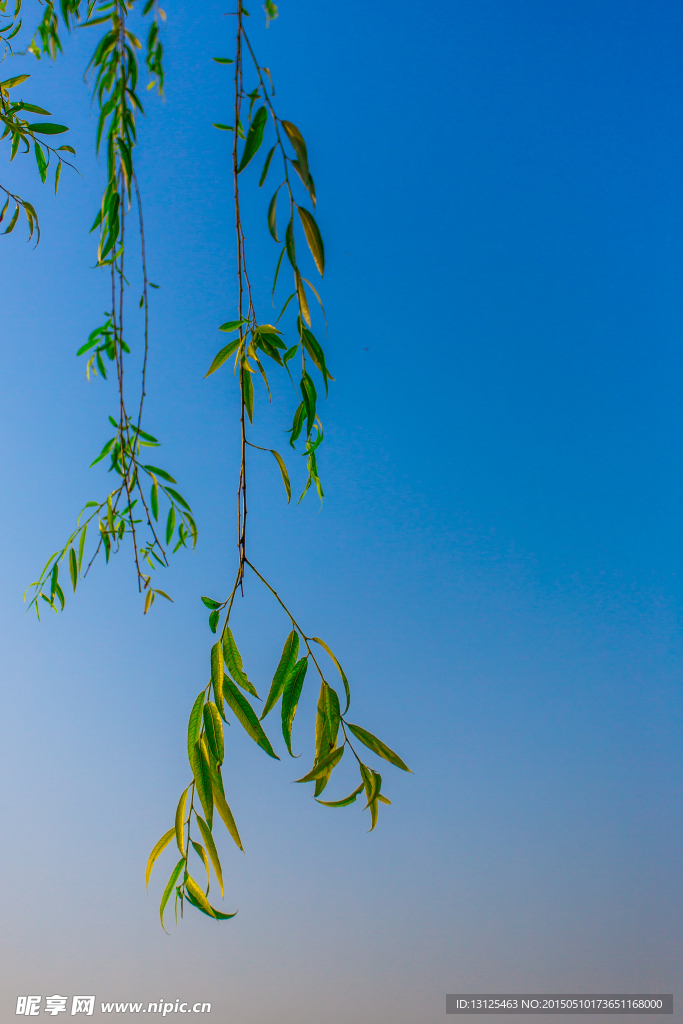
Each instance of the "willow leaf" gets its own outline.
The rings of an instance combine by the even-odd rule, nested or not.
[[[321,234],[316,221],[312,214],[305,208],[297,206],[298,213],[302,224],[307,242],[317,268],[322,277],[324,270],[325,260],[324,251],[324,246]]]
[[[226,675],[224,681],[224,697],[247,733],[271,757],[278,759],[252,707],[231,679]]]
[[[164,911],[171,893],[179,875],[186,862],[183,856],[176,865],[172,872],[161,899],[160,908],[160,919],[162,927],[164,927],[163,920]]]
[[[230,808],[223,793],[222,789],[214,785],[214,805],[229,832],[239,849],[243,851],[241,839]]]
[[[248,131],[242,156],[238,169],[238,174],[248,165],[262,144],[264,130],[267,119],[267,112],[265,106],[261,106],[256,112]]]
[[[149,881],[155,861],[171,841],[175,833],[175,828],[173,827],[164,834],[151,851],[148,861],[146,871],[146,887],[148,887]]]
[[[398,767],[407,772],[411,771],[401,758],[380,740],[372,734],[358,726],[347,722],[346,724],[356,738],[360,740],[366,747],[381,757]]]
[[[224,759],[224,741],[223,730],[220,716],[216,704],[209,700],[204,706],[203,711],[205,735],[210,749],[218,765],[222,763]],[[222,680],[221,682],[221,694],[222,692]]]
[[[212,374],[234,353],[241,343],[241,339],[237,338],[221,349],[214,358],[205,376],[205,378]]]
[[[213,688],[215,704],[222,709],[223,706],[222,699],[224,672],[224,659],[222,643],[218,641],[211,647],[211,680]]]
[[[186,852],[185,847],[185,810],[187,795],[189,788],[188,786],[181,795],[177,806],[174,829],[178,848],[182,855],[184,856]]]
[[[226,626],[223,638],[223,651],[225,662],[232,677],[242,688],[254,696],[258,698],[258,693],[244,671],[242,659],[230,627]]]
[[[292,630],[286,639],[278,666],[276,670],[261,718],[263,720],[279,699],[283,692],[287,678],[297,659],[299,644],[299,637],[296,631]]]
[[[222,869],[220,861],[213,837],[206,823],[199,815],[196,815],[197,822],[214,869],[214,871],[220,887],[221,895],[224,895],[224,891]]]
[[[342,757],[344,752],[344,744],[332,751],[319,761],[309,773],[300,779],[295,781],[299,783],[314,781],[327,774],[338,764]]]
[[[198,795],[205,813],[206,820],[211,824],[213,816],[213,800],[210,770],[208,760],[201,744],[196,742],[191,764]]]
[[[202,711],[205,698],[205,691],[203,690],[197,697],[192,709],[188,724],[188,756],[191,763],[195,747],[200,735],[202,720]]]
[[[337,808],[347,806],[355,802],[356,798],[364,789],[363,783],[347,797],[337,801],[326,801],[318,800],[319,803],[328,807]]]
[[[281,712],[283,736],[289,753],[293,756],[291,745],[291,734],[293,722],[308,666],[308,657],[305,656],[297,662],[286,681],[284,688]]]
[[[347,712],[350,704],[350,687],[346,676],[338,660],[330,648],[322,639],[313,636],[312,640],[323,647],[334,663],[339,672],[345,687],[347,701],[344,715]]]

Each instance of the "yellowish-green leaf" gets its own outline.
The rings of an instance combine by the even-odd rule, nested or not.
[[[164,911],[171,893],[179,875],[186,863],[184,856],[178,862],[172,872],[166,887],[164,891],[160,905],[160,917],[162,928],[164,928],[163,919]]]
[[[156,860],[171,841],[175,833],[175,828],[171,827],[161,838],[154,847],[150,854],[147,864],[146,873],[146,886],[148,889],[149,880]]]
[[[295,781],[299,783],[314,781],[326,774],[329,774],[342,758],[344,751],[344,744],[342,746],[333,750],[318,762],[310,772],[302,778]]]
[[[224,697],[249,736],[273,758],[278,759],[252,707],[227,674],[224,679]]]
[[[372,734],[358,726],[350,723],[346,723],[348,727],[356,738],[360,740],[366,747],[381,757],[398,767],[407,772],[411,771],[401,758],[380,740]]]
[[[175,824],[174,829],[178,848],[183,856],[186,854],[185,845],[185,810],[187,795],[189,787],[182,793],[178,803],[175,818]]]
[[[307,242],[317,268],[322,277],[324,273],[325,258],[324,255],[324,244],[317,223],[312,215],[307,209],[297,206],[298,211],[304,231]]]
[[[292,630],[286,639],[278,666],[276,670],[261,718],[263,720],[276,703],[282,694],[287,678],[297,659],[299,644],[299,637],[296,631]]]
[[[221,864],[212,834],[204,820],[197,814],[197,821],[217,879],[221,890],[221,895],[224,895],[223,877]]]

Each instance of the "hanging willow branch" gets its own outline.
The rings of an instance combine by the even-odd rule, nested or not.
[[[373,830],[378,820],[379,803],[390,804],[382,792],[382,775],[363,761],[351,738],[394,766],[410,771],[400,757],[374,735],[347,720],[351,696],[347,676],[326,641],[307,634],[268,580],[247,555],[247,516],[248,448],[271,453],[277,460],[289,502],[292,487],[282,454],[250,442],[259,376],[270,396],[264,356],[291,375],[289,362],[300,360],[299,399],[289,432],[291,448],[303,437],[308,476],[299,502],[313,483],[322,502],[323,495],[316,454],[324,438],[313,374],[317,371],[327,394],[330,375],[322,346],[314,335],[309,293],[324,309],[316,288],[307,276],[301,256],[305,249],[321,277],[325,267],[324,243],[315,218],[298,193],[302,189],[315,210],[316,196],[305,140],[293,122],[281,119],[273,104],[275,94],[269,69],[260,66],[244,27],[245,10],[239,3],[234,58],[213,58],[221,65],[234,65],[233,124],[215,124],[217,129],[233,132],[232,161],[237,260],[237,310],[219,329],[234,336],[214,357],[206,376],[215,373],[230,360],[239,389],[240,465],[237,493],[237,571],[229,596],[223,601],[202,597],[209,611],[209,627],[219,636],[210,651],[210,679],[194,701],[188,725],[188,755],[192,776],[178,803],[174,824],[152,849],[147,866],[147,883],[158,855],[175,839],[180,855],[163,892],[159,911],[162,925],[166,906],[175,889],[176,916],[186,902],[213,919],[224,920],[235,915],[220,912],[208,902],[210,862],[223,895],[223,872],[213,835],[214,812],[220,816],[237,846],[242,849],[241,839],[226,797],[222,773],[226,713],[232,713],[248,734],[269,756],[279,759],[261,723],[281,700],[281,728],[287,751],[292,757],[292,728],[310,664],[320,681],[312,768],[297,782],[313,782],[315,799],[321,795],[348,747],[359,768],[360,784],[346,798],[318,802],[332,808],[348,806],[364,791]],[[262,188],[272,167],[279,166],[281,178],[267,208],[267,229],[280,248],[273,284],[275,296],[285,257],[292,284],[275,323],[264,323],[257,311],[250,279],[240,204],[240,177],[262,147],[266,132],[274,136],[258,182]],[[291,626],[261,715],[245,695],[260,701],[256,687],[247,674],[229,622],[237,593],[243,594],[247,568],[283,609]],[[342,712],[338,693],[326,677],[320,649],[330,658],[344,688],[345,706]],[[206,871],[207,883],[204,890],[190,873],[193,852]],[[278,326],[291,304],[295,317],[288,345],[285,326]],[[287,217],[283,240],[279,238],[277,212],[283,201]],[[267,20],[277,17],[277,7],[267,0]],[[253,89],[246,91],[244,75],[253,77]]]
[[[10,101],[10,92],[30,78],[27,73],[0,81],[0,122],[2,126],[0,141],[7,140],[10,144],[10,163],[21,152],[26,155],[33,149],[41,181],[45,184],[50,163],[53,158],[56,162],[54,185],[56,194],[58,189],[63,163],[73,167],[61,154],[65,152],[75,155],[75,150],[70,145],[63,145],[55,149],[45,142],[37,140],[36,135],[56,136],[67,132],[68,127],[51,122],[29,122],[22,116],[25,112],[51,117],[50,112],[42,107],[23,101]],[[26,217],[30,240],[36,232],[36,245],[40,238],[39,220],[33,205],[8,189],[0,183],[0,190],[5,196],[5,201],[0,211],[0,224],[8,214],[9,220],[2,234],[10,234],[14,229],[22,209]],[[0,0],[0,63],[13,54],[12,41],[22,29],[21,9],[23,0],[17,0],[13,15],[6,15],[7,0]]]
[[[143,45],[127,25],[135,0],[106,0],[98,5],[91,1],[84,21],[80,21],[80,0],[63,0],[62,13],[67,27],[87,28],[102,25],[106,28],[92,55],[85,74],[94,76],[93,95],[99,110],[95,150],[106,149],[107,183],[91,230],[100,232],[96,266],[109,276],[109,305],[104,322],[93,330],[76,355],[87,355],[86,378],[99,374],[107,380],[106,360],[113,365],[118,393],[117,409],[108,419],[115,432],[106,442],[90,466],[108,459],[110,469],[118,478],[117,486],[102,499],[86,503],[63,547],[51,555],[37,580],[27,588],[33,592],[29,604],[40,618],[41,600],[55,611],[65,608],[65,595],[59,580],[60,565],[67,564],[73,591],[103,550],[106,561],[120,549],[126,535],[130,536],[139,593],[145,593],[144,612],[148,611],[157,595],[172,600],[163,590],[152,585],[151,571],[168,566],[168,550],[175,540],[174,552],[197,540],[197,530],[189,504],[175,488],[176,480],[164,469],[144,462],[144,449],[159,447],[160,442],[142,428],[149,340],[148,302],[150,286],[147,273],[142,202],[135,171],[134,153],[137,142],[136,116],[145,112],[137,92],[139,71],[137,53]],[[144,338],[139,398],[132,413],[124,387],[126,357],[132,351],[126,340],[126,295],[130,262],[126,260],[127,223],[132,211],[140,239],[140,271],[142,285],[138,308],[143,311]],[[152,17],[147,39],[146,62],[151,78],[150,85],[162,93],[164,77],[158,22],[166,17],[153,0],[147,0],[141,14]],[[55,11],[50,3],[30,49],[54,55],[61,50]],[[89,526],[96,542],[89,559],[84,559]],[[166,503],[165,530],[159,525],[160,509]]]

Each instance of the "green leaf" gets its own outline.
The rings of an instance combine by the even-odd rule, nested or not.
[[[166,493],[172,497],[179,504],[189,512],[192,511],[189,505],[183,497],[175,490],[169,487],[165,488]]]
[[[239,328],[240,325],[247,322],[244,318],[240,318],[242,319],[227,322],[222,325],[218,328],[220,331],[227,332],[231,332]]]
[[[78,579],[78,571],[76,555],[73,547],[70,547],[69,554],[69,566],[73,590],[75,593]]]
[[[241,339],[237,338],[221,349],[216,355],[205,376],[205,378],[213,373],[222,366],[225,361],[233,354],[240,345]]]
[[[316,725],[316,759],[323,759],[336,745],[337,736],[341,718],[338,696],[332,687],[323,680],[321,686],[317,708]]]
[[[263,135],[267,119],[267,111],[265,106],[261,106],[256,112],[250,127],[248,131],[242,156],[238,169],[238,174],[247,166],[262,144]]]
[[[101,452],[95,460],[90,464],[90,468],[106,457],[113,447],[116,441],[116,437],[112,438],[106,443]]]
[[[186,897],[191,904],[207,915],[218,920],[226,920],[236,916],[236,912],[232,914],[225,914],[217,910],[210,905],[199,887],[189,875],[186,882]]]
[[[87,524],[85,524],[82,529],[79,543],[78,564],[78,568],[79,576],[81,569],[83,556],[86,537],[87,529]]]
[[[147,864],[146,873],[146,887],[148,888],[149,881],[155,861],[171,841],[175,833],[175,828],[171,828],[164,834],[154,847],[150,854]]]
[[[216,601],[213,599],[203,596],[202,595],[201,599],[205,606],[211,610],[215,609],[219,609],[221,606],[221,602]]]
[[[166,543],[169,544],[173,535],[175,527],[175,509],[173,505],[171,505],[168,515],[166,529]]]
[[[210,917],[215,917],[215,912],[208,902],[204,893],[191,876],[188,875],[185,884],[188,891],[192,898],[189,902],[193,902]]]
[[[218,63],[221,64],[229,64],[234,63],[233,59],[227,58],[215,58],[214,56],[213,60]]]
[[[278,244],[280,240],[277,236],[277,225],[276,221],[277,205],[277,199],[279,191],[282,185],[280,185],[271,199],[268,209],[267,217],[268,227],[272,237]]]
[[[242,391],[243,399],[250,423],[253,423],[253,414],[254,394],[253,383],[251,378],[251,374],[243,365],[241,369]]]
[[[321,639],[313,636],[312,640],[323,647],[334,663],[339,672],[345,687],[347,702],[344,714],[347,712],[350,704],[350,690],[347,678],[339,662],[327,644]]]
[[[220,610],[215,610],[210,613],[209,619],[209,625],[211,630],[215,635],[220,617]]]
[[[205,705],[203,711],[205,733],[208,745],[218,765],[222,763],[224,759],[224,741],[223,730],[220,716],[216,704],[209,700]]]
[[[363,791],[364,788],[363,783],[347,797],[337,801],[328,801],[316,800],[321,804],[328,807],[337,808],[347,806],[354,802],[359,794]]]
[[[222,789],[214,784],[213,792],[214,798],[214,805],[234,841],[240,850],[244,849],[231,811],[227,803]]]
[[[224,895],[224,891],[222,869],[220,861],[213,837],[206,823],[200,815],[196,815],[197,822],[214,869],[214,871],[220,887],[221,895]]]
[[[398,767],[407,772],[411,771],[398,755],[394,752],[380,740],[372,734],[358,726],[347,722],[346,724],[356,738],[360,740],[366,747],[381,757]]]
[[[315,422],[316,405],[318,398],[313,381],[309,373],[305,372],[300,381],[301,393],[306,409],[306,433],[310,438]]]
[[[299,783],[314,781],[318,779],[325,774],[329,774],[334,767],[338,764],[343,755],[345,747],[343,745],[333,750],[318,762],[309,773],[300,779],[295,781]]]
[[[176,483],[176,480],[165,471],[154,466],[148,465],[144,465],[142,468],[149,472],[151,472],[155,474],[159,477],[171,483]]]
[[[46,179],[47,171],[47,162],[41,146],[38,142],[34,142],[34,150],[41,180],[44,183]]]
[[[193,840],[191,840],[192,845],[196,853],[202,861],[206,870],[207,880],[207,894],[210,886],[210,874],[209,863],[204,848],[198,843]]]
[[[271,161],[277,147],[273,146],[269,152],[266,158],[260,180],[259,181],[259,187],[262,187],[266,180]]]
[[[200,742],[196,742],[191,763],[197,791],[207,820],[211,825],[213,814],[213,803],[211,779],[208,760]]]
[[[0,84],[4,90],[9,90],[13,88],[27,80],[31,76],[27,74],[14,77],[1,82]]]
[[[172,872],[166,887],[164,891],[160,905],[160,917],[162,928],[164,927],[163,920],[164,911],[171,893],[179,875],[186,863],[185,859],[183,856],[176,865]]]
[[[293,220],[291,217],[286,227],[285,241],[287,253],[289,259],[292,267],[296,268],[296,259],[295,242],[293,224]]]
[[[182,855],[185,856],[185,813],[186,799],[189,788],[188,786],[180,796],[176,811],[174,830],[178,848]]]
[[[188,723],[188,757],[191,763],[193,753],[201,731],[203,706],[205,698],[205,692],[203,689],[195,700]]]
[[[288,677],[297,660],[299,644],[299,637],[296,631],[292,630],[286,639],[280,660],[276,670],[261,718],[263,720],[276,703],[282,694]]]
[[[291,486],[285,462],[278,452],[275,450],[270,450],[274,456],[278,464],[287,496],[288,504],[291,499]]]
[[[306,145],[302,136],[299,130],[293,123],[286,121],[281,121],[282,125],[295,151],[300,164],[302,178],[308,177],[309,173],[308,161]]]
[[[243,662],[230,627],[226,626],[223,637],[223,651],[225,662],[232,677],[242,688],[254,696],[258,698],[258,694],[255,688],[248,678],[243,669]]]
[[[158,503],[158,483],[155,479],[151,488],[150,499],[150,503],[152,514],[155,520],[158,521],[159,506]]]
[[[224,675],[223,651],[220,639],[211,647],[211,680],[216,704],[222,709],[223,707],[223,696],[222,698]]]
[[[34,124],[29,124],[28,129],[34,133],[55,135],[63,133],[69,130],[66,126],[50,123],[36,123]]]
[[[307,242],[317,268],[322,277],[324,273],[324,244],[317,224],[314,218],[310,212],[304,208],[297,206],[298,213],[301,220]]]
[[[308,659],[307,655],[298,661],[285,683],[282,702],[281,713],[283,735],[289,754],[294,757],[291,748],[291,731],[306,673],[308,666]]]
[[[224,697],[247,733],[271,757],[278,759],[252,707],[237,687],[227,675],[224,679]]]

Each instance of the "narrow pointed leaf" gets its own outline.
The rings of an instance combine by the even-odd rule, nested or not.
[[[219,351],[212,362],[205,376],[205,378],[213,373],[222,366],[225,361],[233,354],[240,345],[241,339],[237,338]]]
[[[213,688],[215,704],[222,709],[222,701],[224,670],[224,660],[223,649],[220,641],[218,641],[212,646],[211,653],[211,680]]]
[[[267,112],[265,106],[261,106],[256,112],[248,131],[242,156],[238,169],[238,174],[247,166],[262,144],[264,130],[267,119]]]
[[[177,807],[175,818],[175,824],[174,829],[178,848],[182,855],[185,856],[185,810],[187,795],[190,787],[187,787],[180,797]]]
[[[350,723],[346,723],[348,727],[356,738],[360,740],[363,744],[376,754],[405,771],[409,772],[411,771],[401,758],[380,740],[372,734],[358,726]]]
[[[281,714],[283,735],[289,754],[293,756],[291,745],[291,731],[306,673],[308,666],[308,660],[307,656],[298,661],[285,683],[282,702]]]
[[[355,802],[356,798],[364,789],[363,783],[347,797],[337,801],[326,801],[318,800],[319,803],[325,806],[335,808],[347,806]]]
[[[215,874],[221,891],[221,895],[224,895],[223,877],[221,864],[212,834],[204,820],[198,815],[196,815],[197,822],[214,869]]]
[[[292,630],[286,639],[278,666],[276,670],[261,718],[263,720],[276,703],[282,694],[289,674],[296,662],[299,648],[299,637],[296,631]]]
[[[350,687],[346,676],[339,662],[334,654],[327,644],[321,639],[313,636],[312,640],[323,647],[334,663],[339,672],[345,687],[347,701],[344,715],[347,712],[350,704]]]
[[[224,740],[222,724],[219,712],[217,706],[212,701],[208,701],[205,705],[203,711],[205,733],[208,745],[218,765],[222,763],[224,759]],[[222,679],[221,681],[221,694],[222,692]]]
[[[252,707],[231,679],[226,675],[224,679],[224,698],[233,711],[245,730],[252,739],[273,758],[278,759]]]
[[[207,820],[211,825],[213,816],[213,801],[211,779],[208,760],[200,743],[196,742],[191,763],[197,791]]]
[[[322,277],[324,270],[325,260],[324,253],[324,244],[316,221],[311,213],[306,209],[302,207],[297,207],[304,231],[307,242],[317,268]]]
[[[229,625],[225,630],[223,638],[223,653],[226,665],[234,681],[238,683],[241,687],[254,696],[258,698],[258,694],[255,688],[248,678],[243,669],[243,665],[242,658],[238,649]]]
[[[164,834],[151,851],[147,864],[146,873],[146,887],[148,887],[149,881],[155,861],[172,840],[175,834],[175,828],[173,827]]]
[[[214,805],[229,832],[239,849],[243,850],[241,839],[230,808],[221,789],[214,785]]]
[[[309,773],[300,779],[295,781],[299,783],[314,781],[318,779],[325,774],[329,774],[334,767],[338,764],[342,757],[344,752],[344,745],[333,750],[318,762]]]
[[[186,862],[184,856],[178,862],[172,872],[166,887],[164,891],[160,905],[160,920],[163,929],[163,919],[164,911],[171,893],[174,887],[178,877]]]
[[[191,763],[196,744],[199,738],[202,722],[202,713],[205,696],[204,689],[197,697],[192,709],[188,724],[188,756]]]

